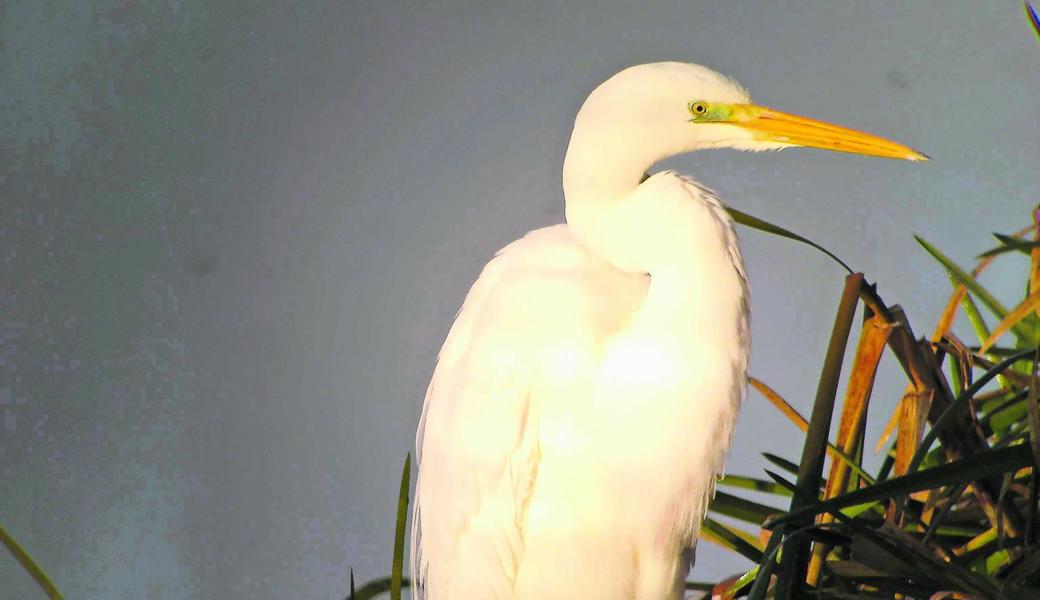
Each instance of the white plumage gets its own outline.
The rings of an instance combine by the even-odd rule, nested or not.
[[[661,63],[628,68],[594,90],[578,114],[564,166],[567,224],[536,230],[501,250],[474,283],[444,344],[426,396],[416,441],[419,463],[412,536],[413,597],[434,600],[519,599],[659,600],[680,598],[703,514],[729,444],[745,385],[749,346],[748,284],[731,219],[713,193],[672,171],[643,176],[660,159],[701,148],[728,147],[757,151],[803,144],[842,150],[913,158],[910,150],[887,141],[750,105],[746,91],[727,78],[697,64]],[[711,120],[700,120],[698,101]]]

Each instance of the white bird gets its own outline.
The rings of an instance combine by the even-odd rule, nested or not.
[[[803,146],[911,160],[927,158],[908,147],[863,133],[750,104],[748,93],[733,80],[700,65],[668,62],[629,67],[594,89],[578,113],[562,171],[567,223],[537,230],[506,246],[489,262],[470,291],[444,343],[424,403],[416,441],[419,464],[411,546],[413,597],[434,600],[533,599],[659,600],[681,598],[702,519],[727,453],[745,386],[749,352],[749,288],[733,223],[716,194],[688,178],[668,170],[646,177],[647,170],[664,158],[705,148],[731,148],[756,151]]]

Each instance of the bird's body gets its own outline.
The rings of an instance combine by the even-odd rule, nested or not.
[[[689,549],[701,517],[706,488],[729,442],[747,361],[746,344],[730,344],[732,353],[719,352],[718,341],[747,338],[746,285],[730,222],[717,204],[698,199],[715,230],[701,249],[691,246],[685,263],[660,278],[623,272],[588,250],[565,224],[538,230],[504,248],[479,276],[450,332],[429,389],[432,397],[451,397],[453,401],[428,405],[422,467],[447,476],[420,482],[418,505],[442,507],[422,517],[423,554],[439,557],[427,573],[427,589],[446,598],[674,598],[689,568]],[[718,308],[692,302],[699,290],[727,290],[741,302]],[[700,191],[671,173],[661,173],[654,184]],[[431,455],[430,447],[454,446],[462,451]],[[705,382],[723,383],[729,394],[703,388]],[[702,264],[722,264],[722,269],[700,270]]]
[[[504,248],[486,267],[470,291],[445,342],[426,397],[417,440],[419,467],[412,540],[413,594],[433,600],[534,599],[660,600],[681,598],[701,520],[731,438],[745,384],[749,344],[748,285],[732,222],[714,193],[668,170],[646,178],[644,172],[662,158],[703,147],[780,148],[795,142],[757,139],[743,130],[716,122],[690,125],[695,108],[685,100],[698,97],[723,106],[749,106],[746,92],[730,80],[696,64],[661,63],[629,68],[594,90],[578,115],[563,171],[568,224],[537,230]]]

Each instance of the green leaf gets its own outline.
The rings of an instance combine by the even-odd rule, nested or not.
[[[404,543],[409,501],[409,490],[411,461],[409,452],[406,456],[402,470],[395,527],[395,537],[391,573],[390,577],[379,578],[368,582],[355,592],[353,578],[353,574],[351,570],[351,600],[368,600],[389,590],[392,600],[401,600],[402,588],[410,586],[409,580],[403,577],[404,557]]]
[[[894,478],[798,509],[763,524],[763,528],[772,528],[785,522],[825,512],[834,512],[846,507],[908,494],[918,491],[982,479],[1010,472],[1032,464],[1032,455],[1028,446],[1019,444],[1011,447],[992,450],[900,477]]]
[[[764,505],[720,491],[716,491],[714,499],[710,503],[709,510],[713,512],[753,524],[757,526],[773,515],[782,514],[785,510]]]
[[[391,590],[392,584],[390,577],[384,577],[369,581],[353,593],[351,600],[370,600],[379,596]],[[410,581],[406,578],[402,578],[401,583],[401,587],[409,587]]]
[[[6,529],[0,526],[0,540],[7,548],[24,569],[35,581],[40,588],[53,600],[61,600],[63,596],[48,576],[29,554]]]
[[[1034,458],[1034,478],[1037,466],[1040,466],[1040,408],[1037,404],[1038,399],[1037,388],[1038,362],[1040,359],[1040,348],[1038,348],[1033,361],[1032,370],[1028,388],[1028,395],[1025,403],[1027,410],[1027,421],[1029,432],[1029,442]]]
[[[687,590],[702,591],[709,592],[714,588],[715,584],[711,582],[686,581],[683,587]]]
[[[393,561],[391,573],[391,585],[390,590],[391,600],[401,600],[401,589],[403,585],[404,542],[409,500],[410,467],[411,463],[409,452],[406,457],[402,471],[399,494],[395,536]]]
[[[961,302],[963,308],[971,326],[978,339],[980,344],[986,340],[990,334],[990,329],[970,294],[965,294]],[[952,274],[948,273],[949,280],[952,286],[956,287],[958,280]]]
[[[762,455],[764,457],[770,462],[784,470],[795,475],[798,471],[798,465],[790,461],[771,453],[763,452]]]
[[[995,413],[989,421],[989,425],[995,434],[1002,436],[1007,434],[1011,426],[1021,422],[1026,418],[1028,408],[1025,401],[1019,401]]]
[[[767,469],[765,472],[780,485],[790,491],[792,496],[797,492],[797,486],[792,482],[784,478],[778,474]]]
[[[822,481],[829,434],[845,352],[861,294],[866,286],[862,273],[855,273],[847,276],[833,324],[803,445],[796,482],[797,490],[790,503],[792,511],[815,501]],[[800,595],[809,569],[811,541],[805,538],[793,538],[782,560],[778,573],[775,593],[778,598],[796,597]],[[804,521],[793,521],[791,525],[796,531],[810,525],[811,518]]]
[[[686,581],[683,587],[687,590],[692,590],[696,592],[709,592],[713,590],[715,584],[709,581]]]
[[[1030,2],[1024,2],[1024,6],[1027,18],[1032,26],[1034,31],[1037,35],[1040,41],[1040,17]]]
[[[938,436],[958,412],[966,410],[971,398],[983,388],[988,382],[1021,359],[1033,354],[1036,350],[1025,350],[1003,360],[985,373],[951,403],[944,410],[934,422],[931,428],[923,437],[907,468],[907,473],[913,473],[919,466]]]
[[[726,209],[734,220],[736,222],[754,229],[800,242],[808,245],[822,252],[843,267],[850,275],[854,271],[843,261],[824,247],[802,236],[731,207],[727,206]]]
[[[884,512],[879,501],[875,501],[851,506],[841,509],[841,513],[847,517],[854,518],[862,514],[875,509],[883,515]]]
[[[768,493],[788,497],[792,495],[791,491],[776,483],[750,477],[728,474],[717,481],[717,485]]]
[[[827,445],[829,450],[837,459],[841,461],[854,473],[869,484],[873,484],[876,480],[864,470],[860,466],[857,462],[832,443],[828,442]]]
[[[1000,357],[1006,357],[1021,351],[1021,348],[1011,348],[998,346],[994,346],[987,349],[986,354],[991,356]],[[974,352],[980,352],[981,348],[979,345],[972,345],[968,348]]]
[[[747,596],[748,600],[765,600],[772,577],[772,573],[778,565],[777,561],[782,554],[782,549],[785,533],[782,527],[774,531],[770,537],[763,553],[763,559],[758,562],[758,566],[754,576],[754,582]],[[793,492],[798,492],[794,484],[767,470],[767,474],[778,482],[786,486]]]
[[[1010,252],[1016,251],[1018,249],[1008,246],[1001,245],[992,248],[981,253],[975,257],[980,260],[994,256]]]
[[[741,537],[726,526],[710,518],[705,518],[702,523],[702,530],[712,535],[721,543],[733,551],[743,556],[752,562],[757,563],[761,561],[763,557],[762,552]]]
[[[1001,320],[1005,318],[1007,310],[991,293],[969,274],[936,248],[919,236],[914,235],[915,240],[945,268],[956,280],[970,291],[992,312]],[[1020,341],[1031,344],[1032,334],[1024,324],[1018,323],[1010,329]]]
[[[879,469],[878,474],[875,478],[876,481],[886,480],[889,476],[894,465],[894,458],[896,441],[893,440],[885,456]]]
[[[995,425],[991,424],[993,420],[1000,416],[1001,413],[1010,409],[1016,405],[1024,401],[1028,393],[1028,389],[1019,389],[1015,391],[1016,388],[1006,387],[1001,395],[981,402],[978,398],[975,399],[977,418],[981,424],[990,426],[994,428],[994,433],[996,433]]]
[[[1007,550],[999,550],[986,557],[985,562],[985,572],[991,574],[997,573],[1010,562],[1011,557]]]
[[[760,569],[760,565],[755,565],[734,582],[726,591],[726,595],[730,597],[735,596],[736,592],[749,585],[754,582]]]
[[[947,562],[936,556],[932,550],[925,547],[908,535],[894,528],[883,526],[879,528],[850,520],[846,525],[853,531],[852,554],[854,559],[863,560],[869,566],[885,570],[889,573],[903,575],[902,582],[896,584],[904,594],[917,597],[930,596],[932,592],[943,590],[956,590],[986,598],[997,598],[997,591],[990,582],[974,574],[954,562]],[[908,584],[921,590],[917,593],[910,587],[903,587]],[[936,590],[934,584],[940,585]]]
[[[980,254],[977,258],[981,259],[1009,252],[1016,251],[1028,255],[1033,248],[1040,247],[1040,242],[1021,240],[1017,238],[997,233],[992,234],[1001,242],[1001,245]]]
[[[959,526],[945,525],[941,525],[935,529],[935,535],[949,537],[974,538],[981,534],[983,530],[978,527]]]
[[[1033,321],[1037,307],[1040,303],[1040,290],[1031,294],[1017,306],[1009,312],[1007,316],[997,325],[991,333],[989,338],[982,342],[981,351],[986,351],[995,344],[999,337],[1011,327],[1020,323],[1030,331],[1036,332],[1035,324]],[[1030,338],[1036,337],[1033,333]]]

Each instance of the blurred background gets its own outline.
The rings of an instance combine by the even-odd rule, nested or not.
[[[904,305],[919,336],[931,331],[950,286],[943,271],[911,238],[916,232],[965,265],[993,243],[988,233],[1019,228],[1039,199],[1040,50],[1016,0],[903,2],[709,0],[608,5],[597,2],[271,2],[6,0],[0,11],[0,522],[25,545],[69,598],[343,598],[352,566],[359,582],[389,573],[397,483],[439,347],[471,282],[496,250],[530,229],[563,221],[560,169],[574,114],[592,87],[625,66],[664,59],[699,62],[735,77],[763,104],[894,137],[933,156],[932,163],[915,164],[803,150],[753,155],[724,151],[688,156],[663,165],[691,174],[738,208],[815,239],[876,282],[885,301]],[[753,293],[753,372],[808,415],[844,272],[821,254],[802,245],[741,228]],[[736,435],[728,471],[760,476],[764,449],[797,461],[802,438],[797,430],[752,392]],[[904,385],[895,363],[884,359],[866,438],[872,446]],[[37,599],[43,595],[7,552],[0,552],[0,599]],[[691,578],[715,580],[751,565],[704,544]],[[993,271],[985,283],[1016,296],[1021,273]]]

